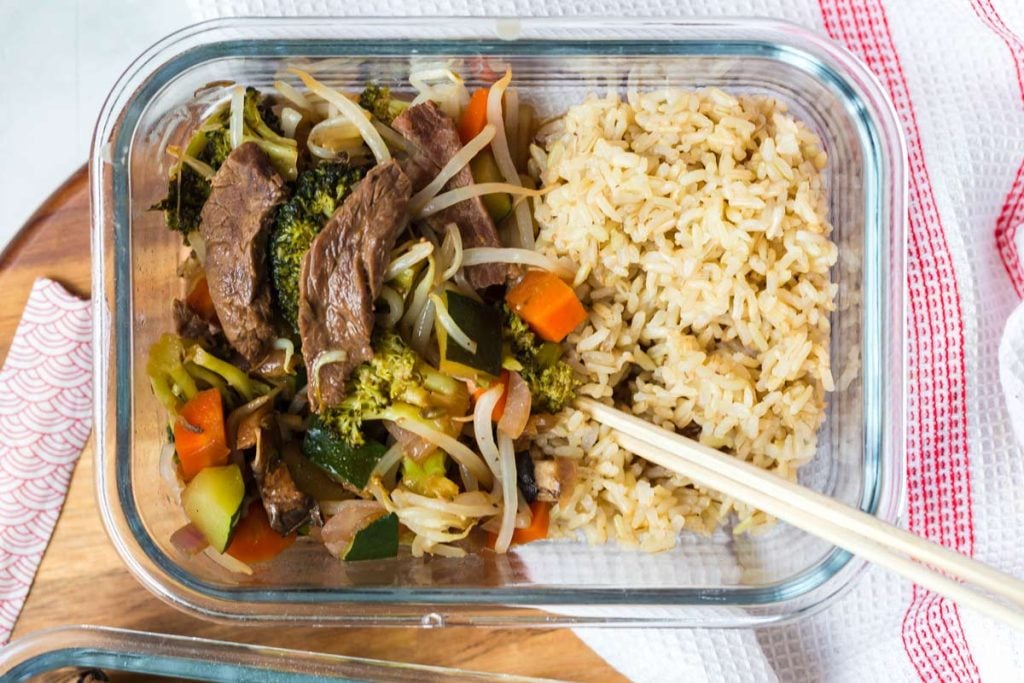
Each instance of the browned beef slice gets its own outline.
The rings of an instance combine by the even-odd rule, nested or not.
[[[370,342],[374,319],[374,302],[378,295],[391,252],[399,232],[405,224],[412,183],[394,160],[372,169],[326,224],[312,244],[304,259],[300,281],[299,324],[303,353],[310,374],[309,395],[311,406],[318,412],[321,405],[337,405],[344,397],[345,381],[356,366],[373,357]],[[343,361],[322,365],[319,371],[319,393],[312,373],[318,357],[327,351],[343,351],[346,355]]]
[[[213,178],[211,194],[202,211],[200,229],[206,244],[206,271],[211,297],[224,333],[231,345],[251,364],[257,364],[276,336],[271,321],[271,295],[266,269],[267,238],[276,207],[284,198],[286,190],[283,180],[273,168],[267,155],[254,143],[245,143],[232,151]]]
[[[392,122],[395,129],[414,144],[414,150],[406,166],[406,170],[412,180],[414,193],[426,186],[462,147],[454,122],[431,101],[408,108]],[[459,203],[429,218],[428,222],[440,233],[449,222],[458,225],[464,247],[501,247],[495,225],[478,196]],[[467,277],[472,287],[480,289],[506,281],[506,267],[500,263],[467,267]],[[451,190],[474,183],[469,167],[465,166],[449,181],[443,190]]]

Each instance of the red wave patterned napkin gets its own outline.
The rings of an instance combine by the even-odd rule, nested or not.
[[[59,515],[74,467],[90,433],[92,416],[91,303],[78,299],[50,279],[36,280],[0,375],[0,643],[6,643],[23,605]]]

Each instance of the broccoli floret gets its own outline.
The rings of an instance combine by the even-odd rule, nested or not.
[[[245,95],[243,113],[243,141],[254,141],[267,153],[278,172],[287,179],[296,178],[298,154],[296,142],[278,134],[279,120],[270,109],[268,101],[255,88],[247,88]],[[164,211],[167,226],[185,236],[198,229],[202,210],[211,190],[210,180],[185,163],[179,162],[171,171],[167,196],[151,208]],[[184,151],[185,155],[201,162],[216,172],[231,151],[230,132],[230,106],[223,106],[204,121],[192,136]]]
[[[359,100],[359,105],[381,121],[388,124],[408,106],[408,104],[392,98],[390,88],[374,83],[369,83],[361,94]]]
[[[368,420],[391,419],[400,414],[402,418],[416,419],[438,430],[442,425],[441,421],[448,416],[463,416],[468,408],[468,392],[463,384],[441,373],[427,364],[395,332],[384,332],[373,339],[374,358],[356,368],[349,380],[345,399],[337,406],[324,408],[320,418],[350,445],[361,445],[364,441],[362,430],[363,423]]]
[[[572,402],[575,398],[579,382],[570,366],[560,359],[561,349],[558,345],[551,342],[539,342],[536,336],[525,322],[505,304],[503,308],[503,337],[510,347],[514,358],[522,367],[520,373],[530,389],[533,407],[546,412],[556,413]]]
[[[362,168],[349,166],[343,163],[325,163],[302,173],[297,179],[292,198],[280,206],[276,215],[270,238],[270,267],[277,301],[284,318],[297,330],[299,281],[303,257],[322,227],[366,171]]]

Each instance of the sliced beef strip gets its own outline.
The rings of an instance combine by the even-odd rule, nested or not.
[[[224,333],[229,342],[250,364],[255,365],[262,359],[276,335],[271,320],[271,296],[266,261],[268,232],[277,206],[286,196],[285,182],[273,168],[267,155],[253,142],[242,144],[232,151],[214,176],[210,196],[202,210],[200,231],[206,243],[206,273],[212,300]]]
[[[314,412],[322,406],[337,405],[344,397],[345,383],[352,369],[373,356],[370,343],[374,320],[374,303],[379,293],[392,248],[399,233],[406,223],[411,183],[397,162],[392,160],[371,170],[328,221],[304,257],[300,280],[299,325],[304,357],[310,374],[309,399]],[[331,351],[344,351],[344,360],[321,365],[317,382],[311,374],[320,354]]]
[[[427,185],[462,147],[455,123],[430,100],[407,109],[393,121],[393,127],[413,144],[413,151],[405,166],[411,180],[414,192]],[[464,247],[501,247],[495,224],[478,196],[459,203],[426,219],[440,235],[446,225],[453,222],[458,226]],[[502,263],[467,267],[467,279],[474,288],[481,289],[505,282],[507,269]],[[473,183],[471,171],[466,165],[445,185],[445,191],[467,186]]]

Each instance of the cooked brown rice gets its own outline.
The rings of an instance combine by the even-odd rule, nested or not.
[[[672,89],[628,96],[591,97],[543,130],[530,164],[545,185],[560,184],[536,206],[541,251],[570,257],[580,267],[576,282],[590,319],[567,340],[571,358],[586,379],[580,393],[610,402],[614,398],[631,404],[633,412],[789,478],[815,454],[817,433],[824,419],[825,392],[834,389],[829,360],[829,317],[836,289],[828,274],[836,261],[821,174],[827,159],[816,136],[786,113],[785,105],[763,96],[734,96],[713,88],[697,92]],[[618,447],[605,429],[570,407],[557,427],[536,441],[546,455],[577,459],[580,475],[574,489],[552,510],[553,535],[574,536],[581,530],[592,543],[611,539],[652,552],[673,547],[682,528],[710,533],[734,510],[738,516],[737,532],[766,526],[771,520],[765,515],[650,464]]]

